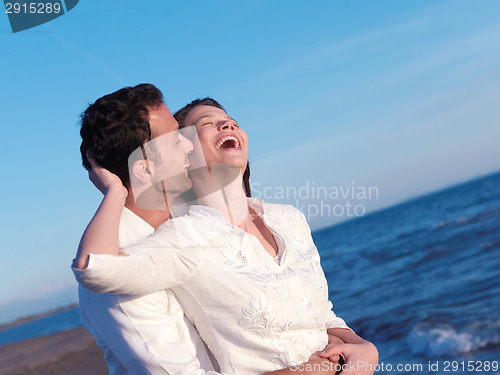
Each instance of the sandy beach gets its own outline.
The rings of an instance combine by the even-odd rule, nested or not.
[[[67,375],[107,375],[108,371],[103,352],[96,344],[94,339],[84,327],[79,327],[74,329],[7,345],[0,347],[0,372],[4,375]]]

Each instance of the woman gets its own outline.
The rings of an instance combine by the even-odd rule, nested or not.
[[[198,204],[189,207],[189,215],[167,221],[151,236],[135,245],[134,254],[127,257],[92,256],[87,269],[75,273],[80,283],[88,289],[98,292],[145,294],[170,287],[175,292],[187,316],[194,324],[219,363],[222,372],[242,374],[255,374],[306,362],[311,354],[318,350],[323,350],[328,343],[328,333],[340,338],[347,344],[330,344],[323,355],[327,357],[336,354],[342,354],[348,364],[360,361],[372,366],[378,362],[378,356],[375,347],[357,336],[331,311],[326,280],[304,216],[292,206],[265,203],[259,200],[246,198],[243,180],[244,172],[247,168],[248,141],[245,133],[215,100],[208,99],[194,101],[175,115],[181,124],[195,127],[194,151],[190,157],[191,166],[190,175]],[[99,233],[85,233],[81,244],[86,244],[85,235],[117,236],[102,226]],[[78,257],[89,257],[93,249],[81,246]],[[120,216],[121,209],[110,209],[97,214]],[[106,171],[94,166],[97,178],[107,179]],[[105,251],[112,255],[119,255],[119,248],[110,248]],[[369,369],[360,369],[355,373],[374,373]],[[110,184],[118,184],[119,180],[108,179]]]

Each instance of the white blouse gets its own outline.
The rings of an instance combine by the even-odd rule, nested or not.
[[[312,353],[325,347],[328,340],[326,330],[330,328],[348,328],[343,320],[335,315],[328,300],[328,287],[308,225],[302,213],[291,206],[265,203],[256,199],[249,199],[249,205],[263,220],[272,233],[279,247],[280,265],[268,254],[256,237],[226,222],[219,211],[203,206],[191,206],[189,215],[168,221],[158,228],[154,234],[126,249],[130,256],[91,255],[88,268],[81,270],[74,270],[77,280],[85,287],[93,291],[141,295],[169,288],[174,291],[188,318],[196,327],[220,366],[222,373],[254,374],[283,368],[307,361]]]

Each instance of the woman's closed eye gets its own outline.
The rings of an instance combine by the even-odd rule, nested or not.
[[[196,126],[196,128],[199,128],[207,126],[214,126],[216,125],[212,122],[204,122]]]

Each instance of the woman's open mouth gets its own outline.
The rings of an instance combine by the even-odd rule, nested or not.
[[[239,141],[235,136],[229,135],[227,135],[223,137],[216,143],[215,147],[218,149],[228,150],[233,149],[241,149],[241,146]]]

